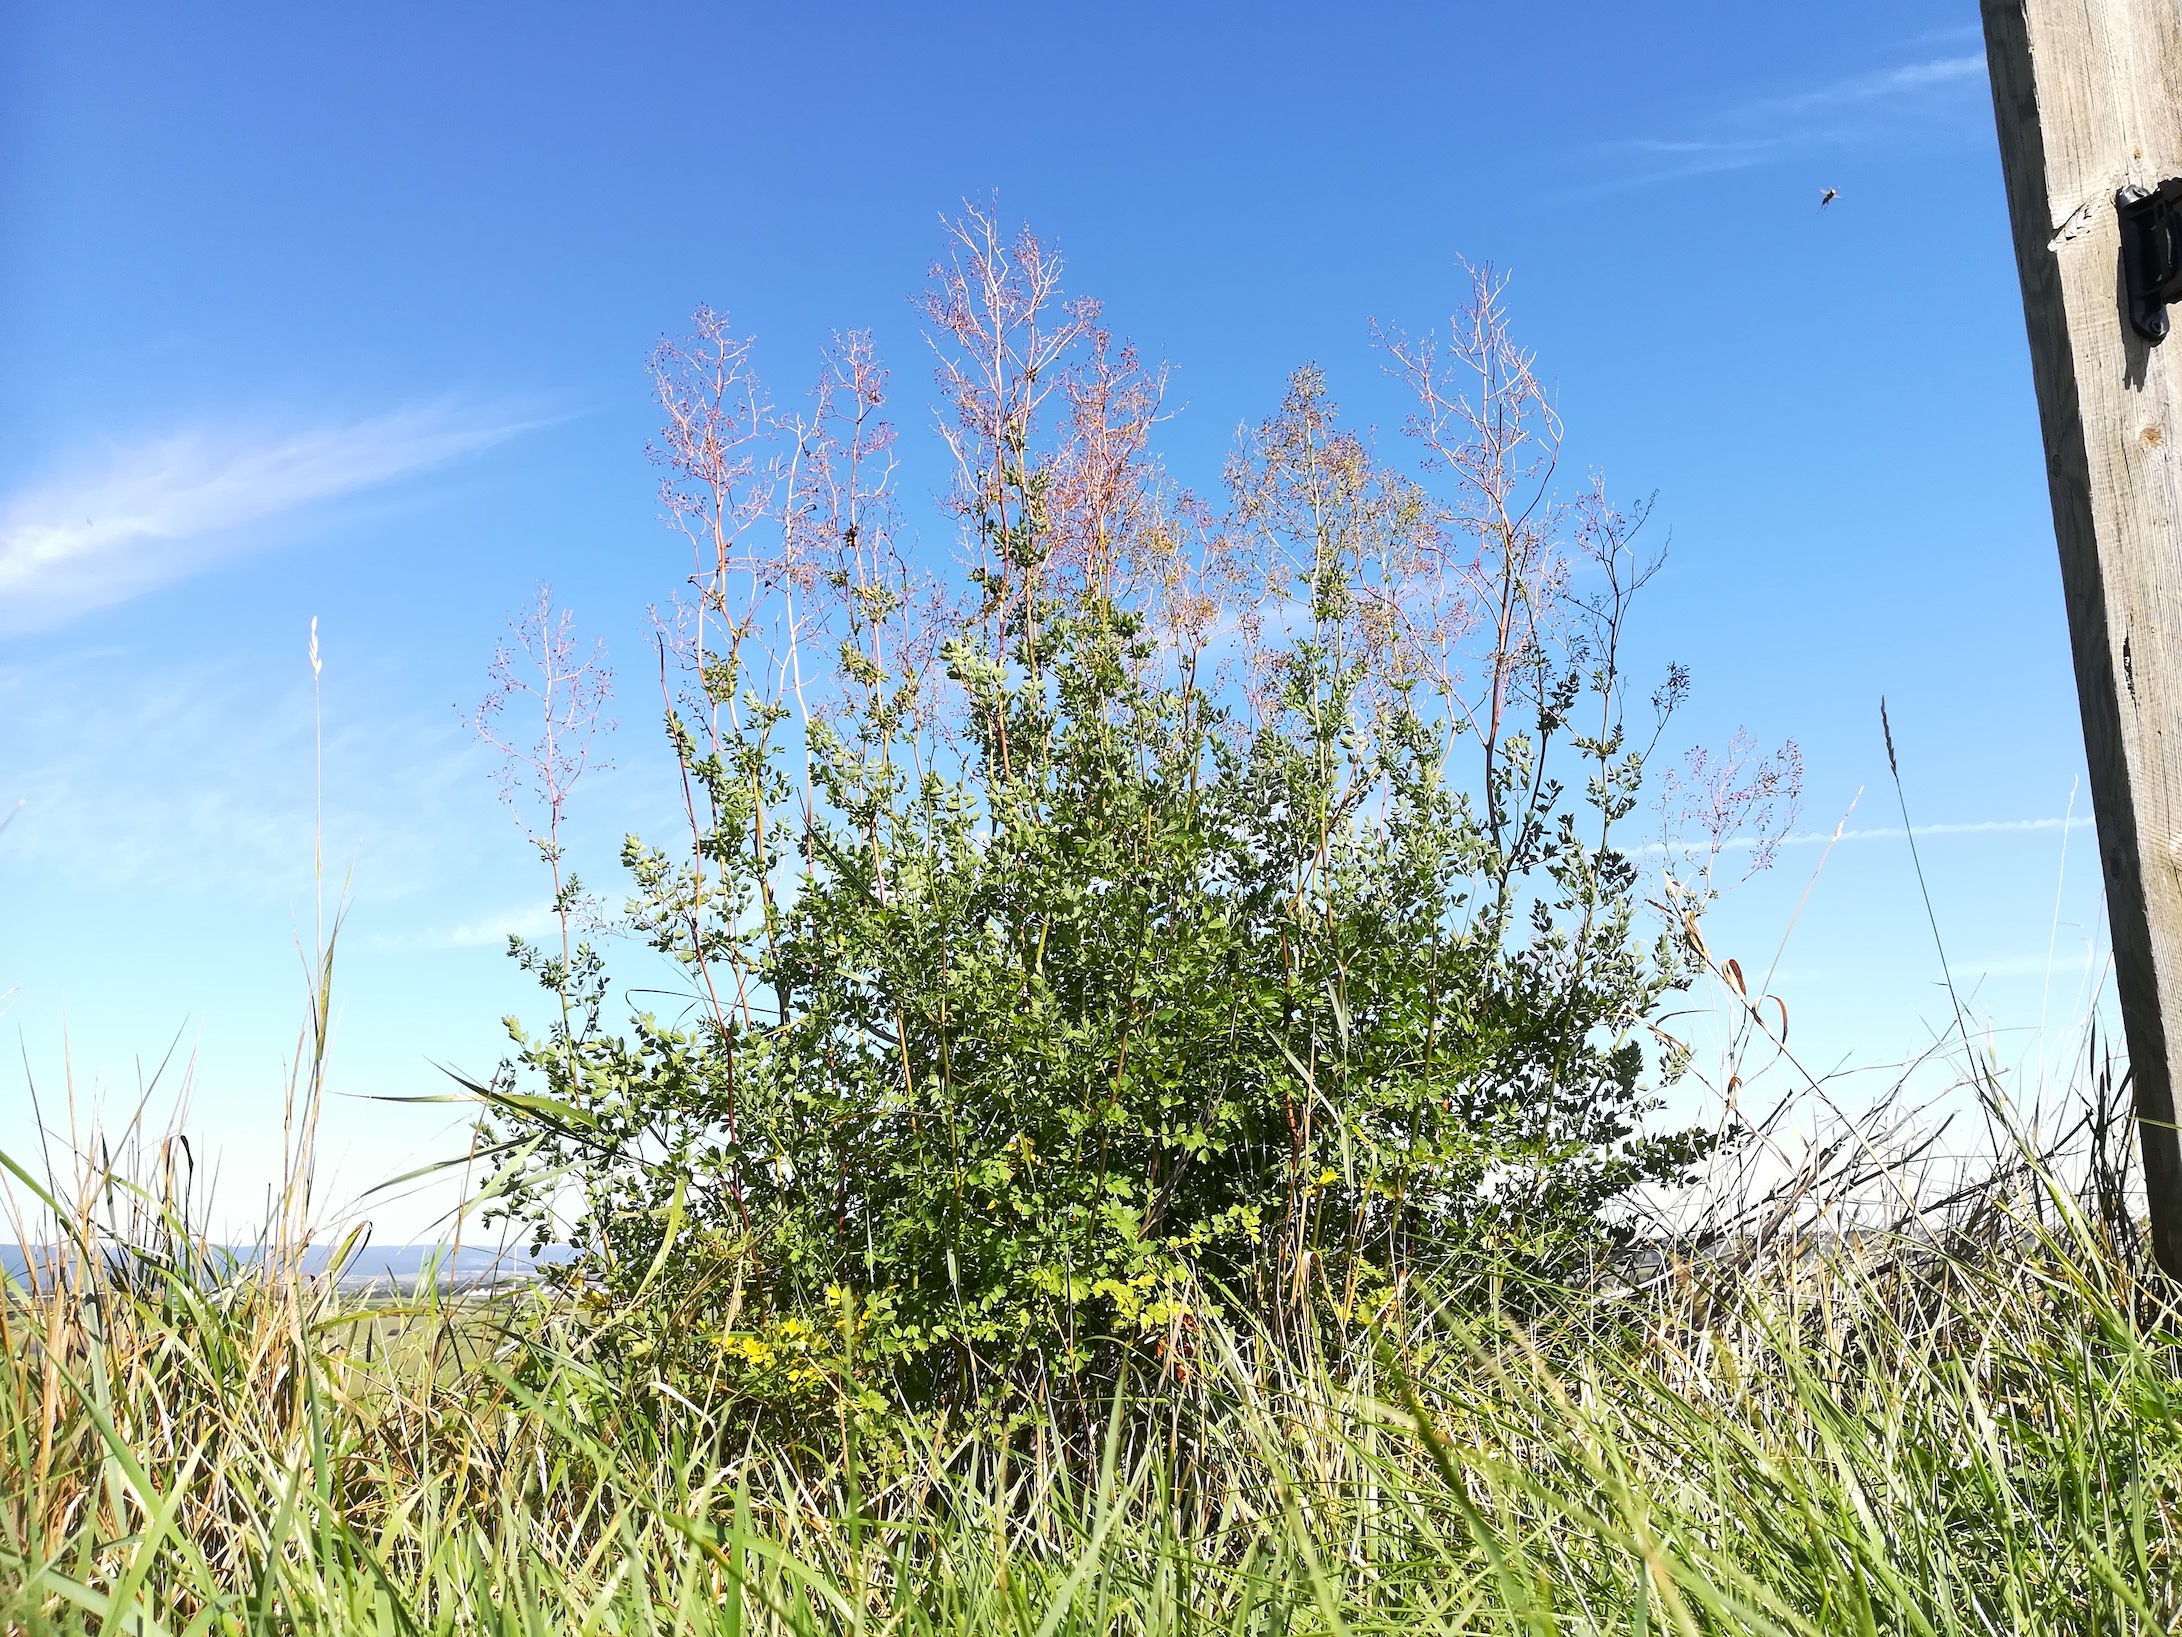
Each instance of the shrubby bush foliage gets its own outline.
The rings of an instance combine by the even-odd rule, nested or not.
[[[537,777],[563,935],[558,948],[518,947],[560,1006],[486,1093],[499,1207],[580,1249],[573,1276],[603,1305],[613,1349],[646,1368],[724,1376],[775,1405],[981,1404],[1107,1375],[1125,1356],[1186,1378],[1209,1311],[1230,1303],[1281,1328],[1315,1303],[1368,1319],[1455,1255],[1545,1268],[1608,1244],[1631,1192],[1682,1177],[1709,1148],[1705,1131],[1650,1128],[1680,1056],[1650,1020],[1692,973],[1705,878],[1665,879],[1649,934],[1627,837],[1660,730],[1687,685],[1673,670],[1630,718],[1623,643],[1632,603],[1657,565],[1632,544],[1643,515],[1556,485],[1559,427],[1486,275],[1443,338],[1381,337],[1390,366],[1416,393],[1408,473],[1343,424],[1316,369],[1297,369],[1275,414],[1238,442],[1217,501],[1178,488],[1155,455],[1164,384],[1083,300],[1064,300],[1051,253],[973,212],[927,291],[962,572],[936,575],[904,550],[884,375],[867,334],[840,338],[799,415],[770,408],[741,341],[712,313],[655,355],[666,499],[697,552],[690,594],[660,626],[665,729],[686,798],[688,835],[628,839],[629,925],[687,974],[685,1010],[610,1020],[608,983],[554,828],[598,707],[563,627],[533,627],[547,734],[526,764]],[[1793,770],[1767,766],[1733,800],[1792,798]]]

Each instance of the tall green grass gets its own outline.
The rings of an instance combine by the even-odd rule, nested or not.
[[[581,1303],[541,1295],[441,1296],[362,1309],[304,1269],[291,1226],[248,1265],[221,1261],[191,1224],[169,1144],[146,1165],[85,1164],[70,1188],[17,1171],[64,1247],[0,1308],[0,1626],[19,1632],[832,1632],[926,1634],[1429,1632],[2168,1632],[2182,1620],[2182,1407],[2175,1305],[2140,1259],[2104,1129],[2065,1155],[2010,1154],[1943,1185],[1845,1138],[1833,1180],[1868,1184],[1862,1217],[1812,1208],[1825,1176],[1789,1173],[1712,1231],[1668,1241],[1659,1262],[1551,1293],[1469,1277],[1374,1315],[1323,1309],[1316,1333],[1279,1349],[1261,1334],[1206,1336],[1192,1381],[1143,1381],[1090,1426],[1071,1405],[1009,1433],[906,1419],[882,1436],[849,1421],[793,1444],[755,1441],[735,1404],[601,1372]]]

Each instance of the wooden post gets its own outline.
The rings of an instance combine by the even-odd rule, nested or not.
[[[2182,330],[2156,346],[2131,327],[2122,275],[2118,192],[2182,176],[2182,8],[2173,0],[1981,0],[2002,162],[2023,296],[2077,682],[2155,1256],[2168,1275],[2182,1279],[2182,1147],[2175,1128],[2176,1051],[2182,1044]]]

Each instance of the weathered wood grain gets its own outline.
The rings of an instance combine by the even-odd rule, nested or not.
[[[2156,1257],[2168,1274],[2182,1279],[2182,1146],[2175,1129],[2175,1050],[2182,1045],[2182,527],[2182,329],[2155,348],[2130,328],[2122,282],[2116,192],[2182,174],[2182,7],[2173,0],[1981,0],[1996,117],[2021,283],[2073,652]]]

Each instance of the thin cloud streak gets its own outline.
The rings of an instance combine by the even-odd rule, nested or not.
[[[1988,67],[1982,53],[1931,58],[1839,80],[1805,91],[1748,100],[1724,109],[1709,122],[1719,135],[1708,137],[1627,139],[1605,145],[1605,151],[1641,155],[1674,162],[1579,189],[1580,195],[1610,194],[1696,176],[1749,169],[1816,146],[1837,145],[1870,133],[1843,126],[1844,117],[1856,111],[1916,101],[1984,76]],[[1764,136],[1739,135],[1754,126],[1764,126]]]
[[[1591,197],[1626,192],[1639,188],[1689,178],[1749,169],[1768,163],[1777,156],[1778,144],[1714,144],[1714,150],[1665,167],[1594,185],[1577,191],[1576,196]]]
[[[2050,954],[2032,953],[1950,962],[1950,970],[1960,975],[1993,978],[2078,974],[2102,969],[2109,958],[2102,948],[2086,942],[2081,944],[2065,945]]]
[[[2009,833],[2075,830],[2090,827],[2094,821],[2090,817],[2079,815],[2071,817],[1927,824],[1916,825],[1906,829],[1898,826],[1842,830],[1840,840],[1898,839],[1994,833]],[[1818,844],[1835,839],[1830,830],[1794,833],[1783,839],[1783,844]],[[1743,841],[1743,845],[1755,845],[1755,841]]]
[[[1741,105],[1731,117],[1747,119],[1833,108],[1917,93],[1928,89],[1986,75],[1988,67],[1985,55],[1979,53],[1928,60],[1839,81],[1807,92],[1757,100]]]
[[[1801,846],[1831,843],[1974,835],[2072,831],[2090,827],[2094,821],[2088,816],[1924,824],[1905,829],[1899,826],[1850,829],[1791,833],[1770,843],[1776,846]],[[1693,850],[1687,847],[1671,847],[1661,842],[1630,849],[1629,856],[1661,856]],[[1735,836],[1721,841],[1720,852],[1751,850],[1761,845],[1761,837]]]
[[[268,437],[194,430],[171,433],[113,449],[104,459],[0,501],[0,633],[42,629],[191,575],[244,548],[240,531],[282,514],[402,478],[490,448],[532,425],[436,404],[407,407],[357,422]]]
[[[389,953],[405,953],[505,946],[511,935],[528,940],[542,938],[556,931],[560,922],[550,907],[535,905],[484,915],[449,928],[424,930],[407,934],[375,935],[368,941],[374,950]]]

